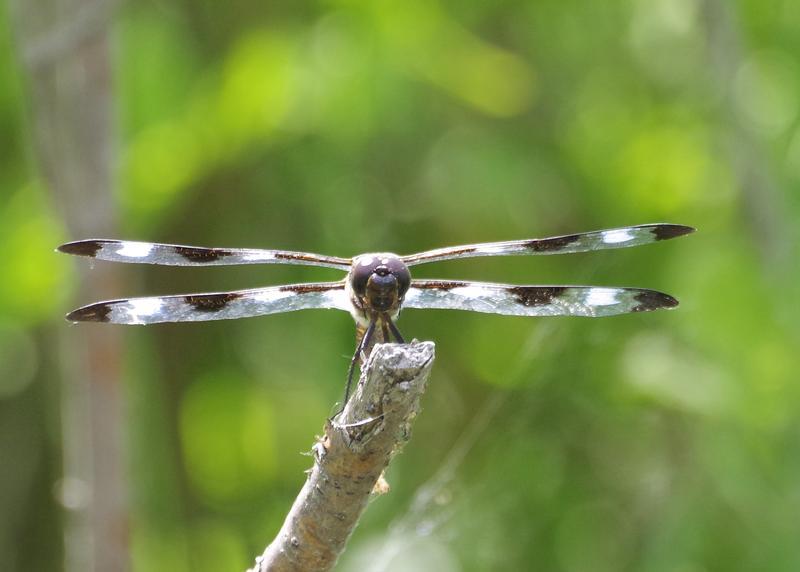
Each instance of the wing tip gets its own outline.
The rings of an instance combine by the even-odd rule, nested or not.
[[[638,304],[633,310],[635,312],[645,312],[663,309],[673,309],[679,306],[679,301],[671,295],[661,292],[653,290],[642,290],[634,297]]]
[[[90,257],[94,258],[103,245],[103,241],[95,239],[90,239],[86,240],[82,240],[69,242],[58,246],[56,249],[57,252],[74,255]]]
[[[652,226],[651,231],[657,241],[672,239],[694,233],[698,230],[692,226],[670,223],[660,223]]]
[[[65,316],[66,320],[72,323],[85,322],[110,322],[111,305],[105,302],[101,302],[77,308]]]

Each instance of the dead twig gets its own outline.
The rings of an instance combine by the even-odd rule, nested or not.
[[[389,490],[382,476],[391,459],[410,438],[412,421],[419,410],[419,400],[425,389],[434,358],[434,344],[430,342],[415,342],[410,344],[379,344],[374,348],[362,373],[358,388],[339,417],[326,423],[324,435],[314,447],[315,462],[278,535],[259,557],[250,572],[327,571],[335,565],[371,496]]]

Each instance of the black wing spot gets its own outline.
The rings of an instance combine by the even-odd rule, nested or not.
[[[109,322],[110,318],[109,315],[112,309],[112,305],[105,303],[99,303],[79,308],[66,315],[66,320],[73,322]]]
[[[188,295],[184,297],[185,303],[190,305],[200,312],[216,312],[221,310],[232,301],[242,297],[242,294],[234,293],[229,293],[225,294],[203,295]]]
[[[536,252],[555,252],[563,249],[580,239],[580,234],[573,234],[547,239],[535,239],[530,241],[526,244],[526,248],[530,249]]]
[[[516,301],[526,307],[537,306],[541,306],[549,304],[555,299],[562,295],[567,287],[555,286],[534,287],[526,286],[518,286],[509,289],[509,292],[515,297]]]
[[[634,296],[634,298],[639,304],[632,308],[632,312],[642,312],[651,311],[664,308],[673,308],[678,306],[679,302],[673,297],[667,294],[661,292],[650,290],[644,290]]]
[[[675,224],[660,224],[653,227],[651,231],[657,241],[674,238],[695,232],[695,228],[683,225]]]
[[[59,246],[57,250],[63,253],[82,256],[95,257],[97,253],[103,246],[101,242],[93,240],[88,240],[84,241],[79,241],[67,243]]]
[[[178,246],[174,248],[177,253],[192,262],[199,263],[210,263],[229,256],[233,254],[230,250],[201,248]]]

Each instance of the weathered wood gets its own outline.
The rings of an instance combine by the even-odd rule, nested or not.
[[[419,410],[420,397],[424,392],[434,358],[434,344],[430,342],[416,342],[409,344],[380,344],[375,346],[362,373],[358,388],[339,417],[326,423],[324,433],[313,448],[315,462],[279,533],[258,559],[250,572],[327,571],[334,566],[372,495],[387,492],[388,486],[381,476],[392,458],[410,438],[412,422]]]

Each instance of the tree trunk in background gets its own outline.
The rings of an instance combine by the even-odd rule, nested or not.
[[[769,164],[763,142],[759,141],[743,123],[736,111],[733,98],[730,93],[737,73],[745,61],[747,55],[740,36],[743,28],[737,17],[737,10],[733,4],[722,0],[705,0],[701,4],[709,63],[709,78],[714,85],[724,86],[725,96],[720,103],[724,121],[728,129],[727,151],[732,172],[737,176],[742,198],[743,215],[766,270],[774,280],[784,280],[792,276],[796,263],[796,240],[792,233],[786,216],[791,210],[775,178],[774,170]]]
[[[96,0],[14,0],[11,4],[19,56],[25,68],[31,124],[40,170],[68,227],[69,237],[115,236],[115,209],[112,190],[115,149],[112,77],[108,36],[115,2]],[[63,370],[62,409],[64,454],[64,476],[60,494],[66,509],[65,536],[66,570],[115,572],[129,569],[128,521],[122,429],[120,335],[115,328],[70,327],[65,323],[60,329]],[[82,273],[77,299],[87,303],[109,295],[120,278],[114,265],[99,265],[90,273]]]

